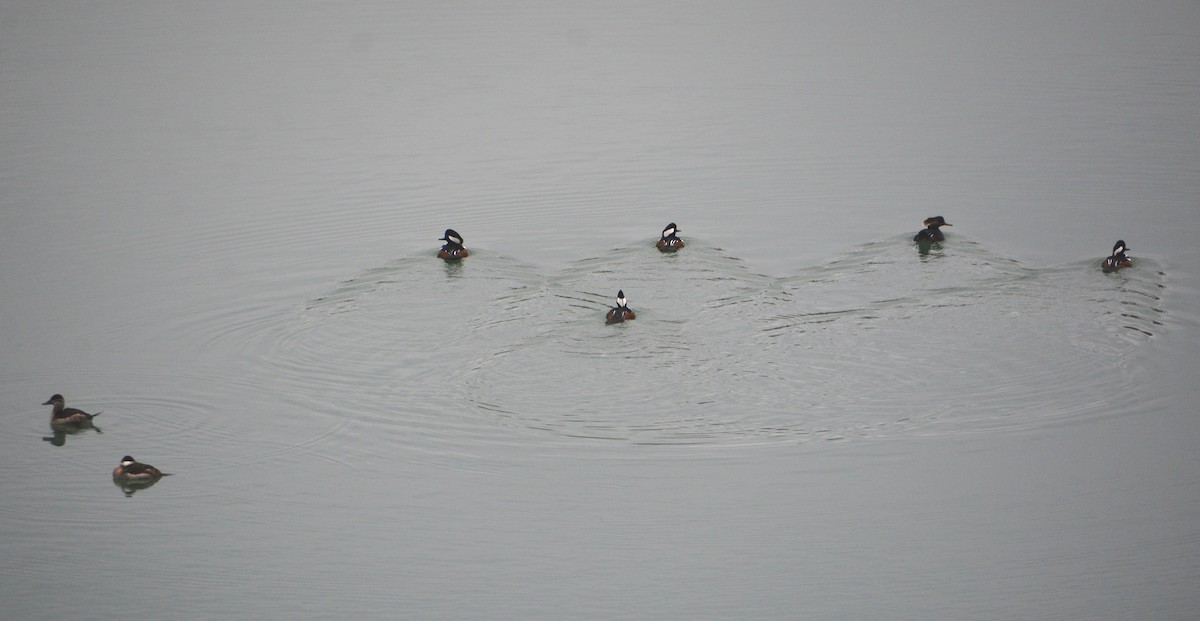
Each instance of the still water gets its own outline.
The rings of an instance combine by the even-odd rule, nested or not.
[[[1184,619],[1200,606],[1200,416],[1200,244],[1200,9],[1192,3],[819,4],[627,3],[71,3],[0,4],[0,451],[0,602],[6,618],[593,618]],[[98,416],[95,429],[55,434],[43,402],[54,393]],[[142,490],[114,486],[109,473],[126,453],[174,475]],[[922,253],[911,238],[927,215],[951,221],[946,241]],[[445,227],[462,232],[472,256],[455,264],[433,258]],[[1118,237],[1127,240],[1136,266],[1107,276],[1097,267]],[[687,248],[663,255],[652,245],[666,222],[678,222]],[[602,320],[620,288],[639,319],[616,326]]]

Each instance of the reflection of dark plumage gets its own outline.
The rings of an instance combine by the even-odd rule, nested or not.
[[[65,407],[65,398],[60,394],[55,394],[50,399],[43,403],[43,405],[52,405],[53,409],[50,423],[52,427],[87,427],[92,426],[92,419],[101,413],[90,414],[78,409]]]
[[[468,252],[463,245],[463,239],[457,232],[452,229],[446,229],[443,237],[438,239],[446,242],[439,251],[437,257],[448,260],[459,259],[469,256]]]
[[[673,252],[685,246],[684,242],[675,235],[680,231],[673,222],[663,229],[660,240],[656,243],[656,247],[663,252]]]
[[[1123,268],[1132,267],[1132,262],[1125,254],[1129,249],[1123,240],[1118,240],[1113,247],[1111,255],[1102,261],[1101,265],[1103,272],[1113,272]]]
[[[635,319],[636,315],[633,310],[628,308],[626,299],[622,290],[618,292],[616,300],[616,306],[608,311],[606,318],[607,323],[617,323]]]
[[[914,238],[914,241],[921,242],[937,242],[944,241],[944,235],[940,230],[940,226],[953,226],[945,221],[944,217],[940,216],[927,218],[923,223],[926,228],[918,232]]]

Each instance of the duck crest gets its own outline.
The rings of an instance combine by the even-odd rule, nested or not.
[[[685,246],[684,242],[675,235],[680,231],[674,222],[667,225],[663,230],[661,234],[660,240],[656,243],[656,247],[661,251],[666,252],[673,252]]]
[[[1124,240],[1118,240],[1114,245],[1110,256],[1101,261],[1102,271],[1107,273],[1117,271],[1124,268],[1132,267],[1132,262],[1125,253],[1129,251]]]
[[[616,300],[616,306],[608,311],[606,318],[606,323],[618,323],[635,319],[636,315],[634,311],[628,308],[626,299],[623,290],[619,290]]]
[[[447,242],[441,248],[438,253],[438,258],[449,260],[465,258],[470,254],[463,245],[463,238],[453,229],[446,229],[443,237],[438,240]]]

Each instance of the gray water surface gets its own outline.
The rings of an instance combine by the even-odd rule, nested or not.
[[[0,602],[5,618],[588,618],[1187,619],[1199,608],[1200,558],[1200,382],[1200,10],[1191,3],[820,4],[802,3],[218,3],[81,4],[0,5],[0,498]],[[144,490],[114,487],[109,474],[126,453],[174,475]],[[53,393],[98,416],[95,430],[53,434],[45,401]],[[473,255],[455,264],[433,258],[445,227],[462,232]],[[947,240],[923,253],[911,240],[925,216],[948,219]],[[1103,275],[1098,264],[1119,237],[1131,246],[1135,268]],[[675,220],[689,246],[674,255],[655,251],[657,232]],[[619,288],[639,315],[633,323],[603,323]]]

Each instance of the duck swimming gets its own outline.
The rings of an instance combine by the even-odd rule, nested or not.
[[[616,306],[607,312],[606,319],[606,323],[619,323],[628,320],[632,320],[637,317],[633,310],[628,308],[626,299],[622,290],[619,290],[616,300]]]
[[[138,462],[131,456],[126,455],[113,471],[112,476],[115,481],[127,483],[144,483],[153,482],[165,476],[170,476],[170,474],[161,472],[157,467]]]
[[[92,426],[92,419],[102,413],[90,414],[78,409],[65,407],[65,398],[60,394],[55,394],[50,399],[43,403],[43,405],[52,405],[53,409],[50,423],[52,427],[61,426],[70,426],[85,427]]]
[[[676,224],[672,222],[663,229],[660,240],[656,243],[656,247],[663,252],[673,252],[685,246],[684,242],[675,235],[680,231],[676,228]]]
[[[1118,240],[1113,247],[1112,254],[1101,262],[1102,269],[1105,273],[1114,272],[1124,268],[1132,267],[1132,262],[1125,254],[1129,249],[1123,240]]]
[[[939,242],[944,241],[944,234],[939,230],[941,226],[953,226],[945,221],[944,217],[940,216],[926,218],[923,223],[926,228],[918,232],[914,238],[914,241],[921,242]]]
[[[440,259],[450,260],[461,259],[470,255],[463,245],[463,239],[454,229],[446,229],[443,237],[438,240],[447,242],[441,248],[437,255]]]

